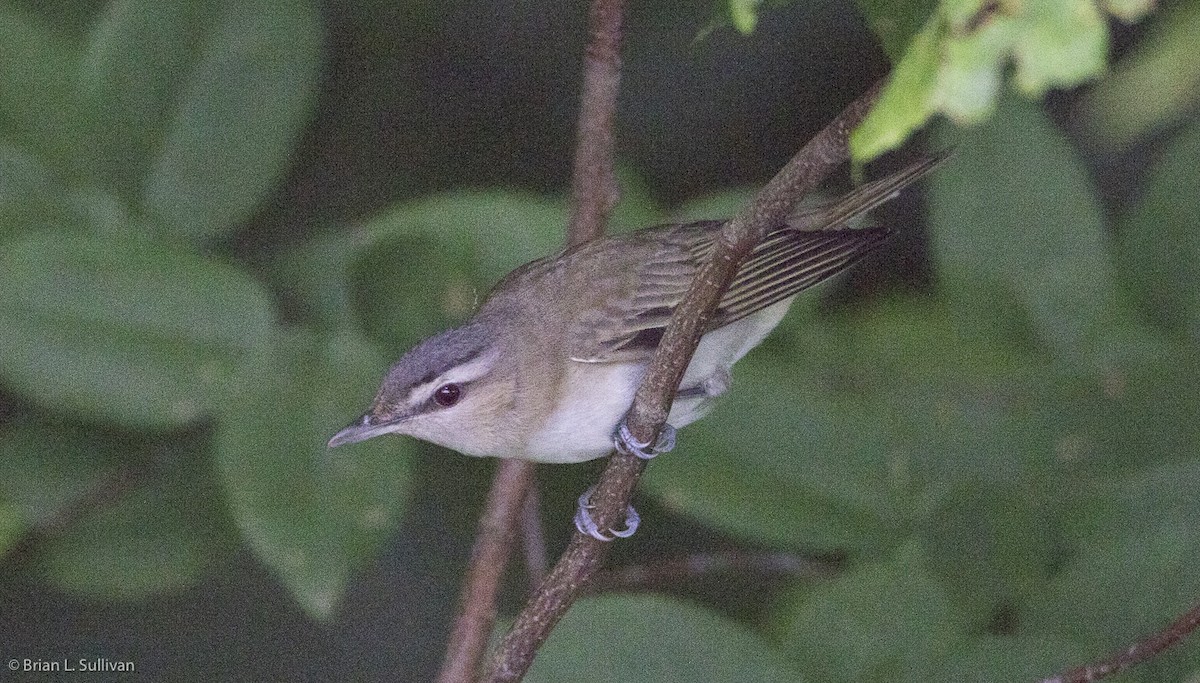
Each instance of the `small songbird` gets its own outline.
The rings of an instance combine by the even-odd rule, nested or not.
[[[839,273],[885,241],[891,233],[886,227],[851,228],[847,223],[898,194],[901,189],[930,172],[946,158],[942,155],[920,161],[891,176],[862,186],[832,202],[799,211],[765,237],[744,262],[711,319],[678,390],[659,444],[634,444],[622,422],[671,315],[711,251],[724,221],[714,220],[658,226],[623,235],[603,237],[523,265],[501,279],[469,322],[424,340],[392,365],[368,411],[328,441],[331,448],[386,434],[410,435],[469,455],[517,458],[546,463],[574,463],[601,457],[617,446],[646,458],[669,448],[675,430],[702,417],[730,384],[730,368],[778,325],[798,293]]]

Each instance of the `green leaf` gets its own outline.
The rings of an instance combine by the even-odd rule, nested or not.
[[[1148,527],[1097,540],[1075,555],[1043,589],[1032,594],[1023,606],[1022,628],[1028,633],[1056,635],[1077,641],[1093,652],[1108,652],[1127,645],[1163,628],[1195,602],[1195,587],[1200,584],[1200,528],[1196,505],[1192,505],[1186,514],[1165,518]]]
[[[1200,198],[1195,190],[1200,186],[1200,175],[1195,162],[1200,156],[1200,123],[1193,123],[1172,141],[1157,164],[1150,171],[1144,196],[1118,226],[1117,258],[1123,282],[1129,287],[1145,315],[1163,328],[1187,335],[1200,342]]]
[[[1117,308],[1112,269],[1107,257],[1103,215],[1087,173],[1066,140],[1036,107],[1011,99],[1006,101],[993,121],[960,140],[954,159],[931,179],[933,243],[938,264],[991,280],[995,287],[1014,293],[1022,302],[1044,341],[1062,357],[1077,361],[1099,353],[1097,338],[1112,327]],[[987,306],[990,300],[981,300],[978,305]]]
[[[936,0],[905,0],[899,3],[892,0],[858,0],[857,5],[868,21],[873,31],[879,38],[886,52],[893,61],[899,60],[905,48],[920,30],[937,8]]]
[[[110,183],[123,196],[140,202],[146,211],[174,231],[195,240],[226,236],[245,219],[283,174],[293,144],[309,113],[320,61],[320,18],[308,1],[282,3],[259,0],[196,3],[119,0],[111,4],[91,33],[80,81],[91,124],[90,164],[93,177]]]
[[[1018,24],[1012,48],[1015,67],[1014,79],[1017,86],[1028,94],[1041,97],[1050,88],[1074,86],[1102,75],[1107,62],[1108,32],[1106,20],[1097,4],[1089,0],[1061,0],[1057,2],[1035,2],[1018,5],[1023,11],[1015,20]]]
[[[1039,587],[1046,581],[1053,554],[1057,515],[1046,509],[1045,500],[1054,500],[1056,491],[1052,480],[1004,487],[976,483],[959,486],[924,520],[919,538],[930,565],[956,603],[982,628],[1001,610]]]
[[[360,230],[372,241],[393,236],[419,236],[451,249],[470,248],[479,264],[478,280],[489,286],[520,265],[540,257],[552,254],[561,249],[567,214],[562,203],[537,196],[505,191],[480,191],[440,195],[399,206],[364,225]],[[413,263],[410,267],[417,268],[421,264]]]
[[[166,428],[182,425],[201,417],[224,399],[230,377],[237,372],[249,354],[263,346],[274,326],[271,304],[262,288],[244,273],[225,264],[143,240],[106,240],[87,236],[38,233],[8,244],[0,257],[0,365],[0,378],[7,387],[49,407],[142,428]]]
[[[871,113],[851,136],[852,155],[862,163],[896,147],[937,113],[943,113],[960,123],[979,123],[991,114],[1008,61],[1014,62],[1013,81],[1026,94],[1039,97],[1049,89],[1071,87],[1100,76],[1106,67],[1108,44],[1107,20],[1095,3],[1084,0],[1055,0],[1027,3],[988,3],[983,0],[959,0],[943,3],[912,41]]]
[[[752,354],[735,367],[730,395],[720,401],[713,414],[679,434],[681,443],[693,457],[656,460],[649,472],[645,484],[667,504],[726,530],[767,542],[799,547],[880,552],[905,537],[954,486],[975,481],[1002,483],[1029,481],[1044,475],[1048,462],[1039,455],[1052,450],[1063,429],[1054,424],[1062,394],[1045,380],[1045,364],[1021,345],[1021,327],[1002,337],[992,324],[974,330],[937,301],[906,300],[883,303],[844,319],[824,319],[796,311],[774,359],[767,347]]]
[[[812,549],[873,549],[890,545],[905,521],[903,494],[891,478],[886,454],[887,426],[852,398],[831,396],[810,383],[810,377],[753,354],[737,364],[732,391],[707,418],[681,432],[679,438],[688,455],[657,460],[646,475],[645,484],[664,504],[725,530],[765,542]]]
[[[729,15],[734,26],[741,34],[746,35],[752,33],[757,25],[758,17],[758,10],[763,0],[728,0]]]
[[[143,220],[131,215],[124,203],[115,196],[95,186],[75,184],[59,177],[41,160],[13,146],[0,143],[0,239],[10,239],[17,235],[41,231],[92,233],[98,235],[123,235],[147,238],[152,232]]]
[[[1200,472],[1200,462],[1193,456],[1181,461],[1169,462],[1159,461],[1133,472],[1105,473],[1078,476],[1065,500],[1064,513],[1061,517],[1064,537],[1071,540],[1073,549],[1085,552],[1090,548],[1110,545],[1114,539],[1125,537],[1141,537],[1152,533],[1165,520],[1192,520],[1200,517],[1200,509],[1190,484]]]
[[[0,460],[0,494],[19,509],[26,520],[35,527],[51,524],[65,511],[96,490],[117,474],[124,452],[110,440],[78,428],[32,424],[17,424],[0,433],[0,450],[5,454]]]
[[[401,352],[427,336],[471,315],[493,285],[509,272],[524,263],[560,250],[567,215],[556,202],[504,191],[484,193],[468,192],[438,196],[397,207],[355,230],[360,237],[351,244],[332,248],[349,248],[349,262],[341,267],[356,317],[368,335],[390,349]]]
[[[209,466],[206,440],[191,436],[158,445],[144,457],[132,459],[124,478],[103,482],[111,497],[102,497],[66,530],[44,538],[39,544],[35,567],[41,576],[62,590],[98,599],[139,599],[192,586],[213,566],[238,549],[237,536],[224,508]]]
[[[1185,117],[1194,109],[1200,89],[1200,56],[1194,48],[1200,39],[1200,3],[1169,3],[1154,20],[1141,37],[1114,67],[1111,74],[1084,93],[1077,107],[1077,118],[1082,124],[1078,129],[1087,135],[1087,143],[1111,152],[1119,152],[1137,141]],[[1118,4],[1131,5],[1131,11],[1138,16],[1146,10],[1147,0],[1130,0]]]
[[[531,682],[570,681],[580,683],[620,681],[630,683],[660,683],[666,681],[686,681],[700,683],[782,682],[799,683],[803,680],[765,640],[748,629],[711,611],[666,597],[648,596],[611,596],[583,599],[568,612],[539,653],[526,679]]]
[[[324,336],[293,329],[279,339],[278,347],[263,366],[245,375],[235,397],[228,402],[218,423],[217,442],[218,462],[224,488],[239,527],[259,557],[279,575],[307,612],[322,620],[332,616],[353,571],[392,533],[409,496],[409,441],[384,437],[330,452],[325,448],[328,439],[366,407],[386,366],[376,349],[358,338],[346,335]]]
[[[1062,454],[1075,466],[1090,472],[1126,471],[1193,456],[1200,434],[1200,395],[1193,389],[1200,380],[1200,354],[1189,344],[1157,358],[1137,363],[1127,363],[1118,369],[1109,370],[1101,381],[1084,389],[1072,405],[1064,406],[1073,431]]]
[[[939,581],[929,571],[928,562],[914,543],[904,545],[891,560],[859,566],[836,578],[796,594],[791,608],[786,611],[783,632],[786,647],[810,678],[831,683],[845,682],[864,683],[903,680],[926,680],[939,661],[967,641],[966,620],[958,613]]]
[[[1077,644],[1055,637],[1009,636],[984,635],[954,651],[940,666],[938,673],[927,679],[935,683],[994,683],[998,681],[1036,681],[1068,669],[1096,654],[1087,652]]]
[[[461,322],[473,312],[485,294],[487,283],[481,282],[473,251],[467,243],[445,243],[431,236],[393,235],[375,241],[356,255],[348,278],[353,310],[361,327],[369,337],[394,352],[403,351],[433,333]]]
[[[0,496],[0,559],[10,550],[28,530],[29,526],[28,522],[22,514],[17,505]]]
[[[78,107],[72,78],[79,60],[78,50],[35,16],[4,3],[0,3],[0,137],[17,144],[53,161],[58,168],[65,171],[79,132],[73,121]]]

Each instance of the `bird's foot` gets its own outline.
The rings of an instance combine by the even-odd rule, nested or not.
[[[589,501],[596,486],[591,486],[578,498],[578,506],[574,521],[576,527],[579,532],[590,536],[598,540],[607,542],[619,538],[627,538],[633,535],[636,531],[640,522],[640,517],[632,506],[628,506],[626,516],[624,529],[610,529],[607,533],[599,529],[589,511],[595,507]]]
[[[649,460],[663,453],[668,452],[674,448],[676,439],[676,429],[669,424],[664,424],[654,444],[640,442],[632,435],[624,418],[614,438],[615,448],[620,452],[633,455],[644,460]]]

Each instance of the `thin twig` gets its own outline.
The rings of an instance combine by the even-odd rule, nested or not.
[[[547,549],[544,530],[540,516],[540,498],[536,485],[529,490],[526,496],[521,519],[522,539],[526,568],[529,578],[531,592],[536,589],[544,579],[548,569]]]
[[[613,129],[620,70],[619,51],[623,0],[593,0],[589,18],[589,41],[586,52],[572,187],[571,215],[567,229],[566,244],[570,246],[602,236],[618,196],[614,170]],[[495,620],[497,595],[512,543],[523,501],[530,497],[535,483],[535,464],[526,461],[504,460],[500,464],[487,500],[459,601],[459,609],[449,640],[438,683],[469,683],[474,680]],[[525,542],[528,554],[545,545],[527,531]],[[528,515],[537,518],[536,502]]]
[[[1043,679],[1041,683],[1089,683],[1100,680],[1153,657],[1173,646],[1192,633],[1200,624],[1200,603],[1194,605],[1166,628],[1110,656],[1104,660],[1075,668],[1057,676]]]
[[[501,460],[488,495],[459,599],[457,615],[450,635],[444,660],[437,679],[438,683],[469,683],[475,680],[478,665],[485,651],[495,621],[498,590],[513,542],[518,517],[523,507],[523,502],[534,481],[535,468],[529,463],[516,460]]]
[[[794,206],[837,166],[849,159],[848,138],[851,131],[865,116],[877,98],[881,84],[876,84],[800,150],[758,195],[723,228],[710,259],[701,268],[684,299],[674,313],[626,418],[631,434],[639,441],[653,444],[668,415],[673,396],[710,317],[742,261],[769,230],[783,222]],[[500,683],[520,680],[554,627],[581,593],[604,557],[608,544],[578,532],[537,593],[529,601],[496,651],[486,681]],[[590,499],[594,506],[592,517],[600,529],[613,528],[622,522],[633,491],[645,465],[634,456],[613,453]]]
[[[839,557],[817,558],[786,552],[763,552],[736,550],[690,554],[656,561],[652,563],[626,566],[598,572],[586,589],[593,593],[623,590],[652,590],[659,587],[677,585],[682,581],[707,579],[731,575],[752,577],[756,581],[776,579],[823,579],[835,576],[843,566]]]
[[[592,0],[589,13],[589,39],[585,51],[583,82],[572,183],[571,216],[568,229],[568,245],[578,244],[602,236],[612,210],[619,198],[614,168],[614,125],[621,66],[619,52],[622,28],[623,0]]]

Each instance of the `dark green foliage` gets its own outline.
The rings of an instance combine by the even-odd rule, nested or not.
[[[563,195],[500,188],[479,165],[448,175],[462,154],[490,155],[505,172],[523,172],[521,149],[553,134],[568,149],[570,128],[548,132],[504,118],[505,135],[482,143],[462,132],[517,94],[482,71],[462,88],[490,88],[487,103],[451,123],[420,118],[429,84],[406,62],[443,49],[431,26],[479,21],[416,5],[403,50],[371,22],[384,3],[359,2],[347,15],[303,1],[79,3],[44,14],[27,2],[0,0],[0,540],[8,598],[46,606],[70,597],[80,610],[154,609],[183,634],[193,615],[171,601],[205,605],[211,591],[274,607],[229,630],[256,633],[254,656],[284,659],[292,633],[274,634],[280,611],[304,612],[305,642],[337,641],[330,677],[428,679],[429,662],[380,675],[350,643],[389,595],[406,602],[372,625],[370,650],[437,659],[489,464],[390,436],[328,453],[325,440],[366,407],[389,362],[422,337],[464,319],[505,271],[559,248],[567,213]],[[1034,679],[1113,651],[1162,626],[1200,596],[1200,449],[1200,126],[1167,110],[1120,120],[1093,107],[1126,96],[1124,81],[1106,81],[1082,110],[1063,102],[1051,110],[1003,90],[1005,63],[1026,93],[1076,83],[1101,69],[1109,31],[1094,6],[1073,19],[1067,2],[1046,2],[1041,13],[972,24],[978,2],[859,3],[897,67],[895,83],[857,145],[869,157],[939,111],[978,125],[958,129],[939,121],[931,140],[957,154],[927,182],[928,251],[885,255],[931,267],[934,284],[861,297],[806,295],[773,338],[735,369],[732,393],[709,418],[681,432],[679,450],[652,463],[643,488],[647,530],[617,548],[618,560],[651,563],[662,548],[725,547],[844,553],[848,569],[830,580],[793,580],[741,593],[727,585],[678,588],[692,600],[636,595],[585,600],[564,620],[540,657],[530,680],[987,681]],[[713,130],[746,130],[753,145],[766,93],[721,89],[724,63],[673,95],[698,102],[667,121],[642,102],[674,84],[654,46],[684,44],[705,21],[706,3],[672,27],[632,25],[627,120],[617,229],[732,213],[750,190],[727,187],[683,206],[659,206],[674,190],[654,181],[737,171]],[[358,49],[370,65],[396,60],[394,106],[403,120],[385,125],[366,117],[323,122],[319,95],[335,100]],[[735,52],[804,27],[777,24],[787,7],[729,2],[744,39],[720,27],[691,47],[700,53],[732,38]],[[319,181],[347,149],[386,148],[374,186],[341,190],[363,202],[348,209]],[[566,536],[570,506],[594,468],[541,468],[552,549]],[[1186,680],[1200,665],[1200,647],[1191,643],[1118,681]],[[173,679],[209,678],[211,664],[169,651]],[[523,44],[531,71],[554,74],[560,53]],[[279,582],[295,600],[284,606],[250,596],[261,583]],[[538,169],[521,176],[526,187],[564,186],[563,175]],[[370,579],[391,562],[404,565],[400,586]],[[1145,10],[1132,1],[1105,7],[1128,19]],[[105,619],[88,620],[86,639],[104,640]],[[791,153],[783,142],[756,182]],[[242,577],[243,566],[267,567],[270,579]],[[1137,146],[1118,161],[1096,151]],[[1140,74],[1154,61],[1134,44]],[[844,103],[854,93],[813,96]],[[916,218],[894,227],[918,232]]]

